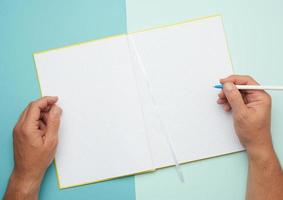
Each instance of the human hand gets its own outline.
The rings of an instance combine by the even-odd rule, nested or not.
[[[224,85],[224,89],[219,93],[217,103],[223,105],[224,110],[228,112],[232,111],[234,122],[235,130],[241,142],[246,149],[249,154],[254,154],[261,151],[272,150],[271,131],[271,96],[264,91],[260,90],[244,90],[240,91],[236,88],[234,84],[241,85],[258,85],[258,83],[252,78],[248,76],[243,76],[233,75],[219,81]]]
[[[61,109],[55,104],[59,98],[56,97],[44,97],[29,104],[29,106],[24,110],[14,129],[13,137],[14,153],[14,157],[15,163],[13,172],[11,176],[5,197],[5,199],[15,199],[14,196],[9,196],[13,193],[21,194],[22,198],[19,199],[24,199],[24,195],[26,195],[26,199],[37,199],[40,184],[46,170],[54,158],[55,153],[58,140],[58,131],[60,123]]]

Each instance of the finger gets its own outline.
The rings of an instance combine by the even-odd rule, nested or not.
[[[47,124],[48,112],[41,112],[40,120],[42,120],[45,124],[46,125]]]
[[[231,107],[229,103],[225,103],[224,105],[223,103],[223,107],[224,111],[228,112],[231,111]]]
[[[246,109],[246,107],[243,99],[241,94],[234,84],[229,82],[228,82],[224,84],[224,88],[223,90],[228,101],[231,107],[234,112],[237,112],[243,109]]]
[[[217,100],[217,104],[223,104],[228,103],[228,101],[225,97],[225,99],[220,98]]]
[[[225,93],[224,95],[223,89],[218,95],[219,98],[226,98]]]
[[[263,100],[261,99],[268,100],[269,98],[269,96],[267,92],[262,90],[243,90],[241,91],[245,104],[254,102],[252,101]],[[255,81],[252,77],[248,76],[247,76],[232,75],[224,79],[222,79],[219,81],[223,84],[230,81],[234,83],[234,84],[245,85],[245,84],[252,85],[259,85],[259,83]]]
[[[46,128],[45,124],[40,120],[38,122],[38,129],[39,129],[38,133],[39,133],[41,137],[45,136],[45,132]]]
[[[248,103],[247,98],[248,95],[249,97],[248,93],[241,92],[241,94],[245,104],[247,104]]]
[[[51,108],[51,105],[49,105],[43,109],[41,110],[44,112],[49,112]]]
[[[44,122],[41,120],[39,120],[39,129],[43,131],[47,130],[46,129],[46,126]]]
[[[227,99],[223,91],[223,89],[218,95],[219,99],[223,99],[227,100]],[[243,99],[244,99],[245,105],[248,101],[247,100],[246,93],[244,91],[240,91]]]
[[[20,126],[21,127],[25,120],[27,111],[27,107],[21,114],[19,118],[17,123],[16,124],[13,130],[13,133],[18,132],[17,129],[18,131]]]
[[[46,140],[47,144],[53,144],[57,143],[58,137],[58,132],[60,124],[60,119],[62,111],[57,105],[53,105],[50,110],[47,117],[46,132]]]
[[[248,76],[234,75],[232,75],[228,77],[223,79],[220,79],[220,83],[223,84],[229,82],[231,82],[235,84],[242,85],[258,85],[260,84],[256,82],[252,77]]]
[[[21,114],[19,120],[18,119],[18,124],[22,124],[24,121],[25,120],[28,108],[28,105]]]
[[[57,102],[58,98],[59,97],[53,97],[47,96],[33,102],[30,104],[28,109],[26,118],[29,122],[39,120],[40,118],[40,114],[42,110],[47,109],[47,107],[52,105]]]

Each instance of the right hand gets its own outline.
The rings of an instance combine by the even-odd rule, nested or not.
[[[259,85],[252,77],[246,76],[233,75],[226,78],[220,80],[220,83],[224,84],[224,89],[219,93],[217,103],[223,105],[225,111],[232,111],[234,122],[235,130],[242,144],[246,149],[248,153],[252,154],[272,149],[271,132],[271,98],[269,94],[262,90],[245,90],[239,91],[234,85]]]

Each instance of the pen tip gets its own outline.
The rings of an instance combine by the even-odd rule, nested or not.
[[[223,85],[221,84],[219,85],[215,85],[212,87],[219,89],[223,89]]]

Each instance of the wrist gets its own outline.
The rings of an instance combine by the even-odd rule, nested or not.
[[[248,156],[248,158],[250,161],[263,162],[267,160],[268,160],[275,155],[275,153],[272,145],[266,145],[264,146],[258,146],[250,147],[246,149]]]
[[[275,156],[275,152],[272,143],[271,135],[270,133],[266,134],[266,133],[261,135],[263,135],[269,136],[267,137],[258,139],[258,140],[254,142],[247,145],[246,146],[246,150],[250,161],[263,162],[266,160],[268,160],[272,157]]]
[[[9,186],[13,187],[15,192],[17,192],[17,194],[21,194],[21,196],[33,197],[35,197],[31,199],[37,199],[42,179],[42,176],[38,176],[38,177],[27,175],[29,174],[22,173],[16,170],[14,170],[11,175],[10,180]]]
[[[253,148],[247,149],[248,158],[249,164],[249,170],[254,171],[256,170],[261,172],[261,176],[263,177],[278,176],[282,176],[282,169],[278,160],[274,149],[271,142],[271,144],[270,145],[266,145],[255,148]]]
[[[255,133],[251,133],[247,134],[252,136],[252,139],[251,137],[243,142],[243,144],[245,147],[249,158],[255,158],[260,157],[274,153],[271,135],[271,131],[269,130],[264,129],[260,131]]]

